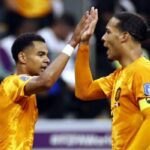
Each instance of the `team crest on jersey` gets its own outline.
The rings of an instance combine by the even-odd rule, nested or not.
[[[26,75],[21,75],[20,78],[22,81],[27,81],[30,77]]]
[[[150,83],[145,83],[144,86],[144,93],[146,96],[150,96]]]
[[[121,92],[121,88],[119,87],[116,92],[115,99],[115,101],[118,101],[120,97]]]

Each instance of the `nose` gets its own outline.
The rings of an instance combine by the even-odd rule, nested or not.
[[[48,64],[50,64],[50,59],[47,57],[44,62]]]
[[[105,34],[104,34],[101,39],[104,43],[105,40]]]
[[[47,62],[49,65],[50,63],[50,59],[48,57]]]

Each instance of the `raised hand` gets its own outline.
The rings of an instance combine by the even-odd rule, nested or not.
[[[84,32],[82,34],[81,38],[81,42],[89,42],[90,39],[94,32],[98,19],[98,10],[93,7],[92,7],[87,17],[89,18],[86,20],[87,27],[86,27]]]
[[[89,21],[89,11],[87,11],[83,16],[80,21],[77,25],[75,29],[71,39],[69,43],[71,45],[74,47],[80,42],[82,34],[86,31],[84,30],[87,30],[88,27],[90,22]]]

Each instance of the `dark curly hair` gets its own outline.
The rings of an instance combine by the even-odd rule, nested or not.
[[[33,45],[33,41],[40,41],[45,43],[45,42],[44,38],[39,35],[32,33],[24,33],[17,37],[13,44],[11,49],[12,55],[16,63],[18,60],[18,53],[22,51],[27,47],[31,45]]]
[[[115,14],[113,17],[117,18],[120,22],[118,24],[118,28],[122,31],[127,31],[136,41],[141,42],[149,38],[150,30],[149,32],[148,24],[145,18],[137,14],[126,12],[122,12]]]

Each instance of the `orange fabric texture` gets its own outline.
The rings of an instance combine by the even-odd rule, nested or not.
[[[20,77],[16,75],[12,75],[8,77],[1,83],[0,88],[0,139],[0,149],[3,150],[30,150],[32,149],[33,139],[34,129],[35,123],[37,119],[37,109],[35,95],[27,96],[24,95],[24,87],[28,80],[24,81],[19,78]]]
[[[144,140],[145,138],[150,140],[150,134],[146,133],[145,134],[147,127],[150,127],[150,121],[149,117],[145,117],[144,113],[140,111],[139,104],[139,100],[145,98],[150,98],[150,93],[146,96],[144,89],[144,85],[148,82],[150,86],[150,61],[143,57],[141,57],[134,62],[127,66],[128,67],[118,69],[108,76],[104,77],[98,79],[93,81],[90,70],[89,63],[89,47],[86,45],[80,45],[77,56],[76,64],[75,68],[76,80],[76,86],[75,88],[77,96],[82,98],[84,97],[88,99],[97,99],[106,97],[110,99],[111,101],[112,125],[112,150],[136,150],[141,143],[147,148],[150,146],[150,143]],[[137,144],[136,140],[136,136],[140,136],[142,140]],[[150,115],[150,111],[146,116]],[[144,149],[138,149],[141,150],[146,150]],[[133,145],[132,147],[132,143],[134,143]]]
[[[93,81],[91,71],[90,73],[89,61],[88,63],[89,57],[89,47],[86,45],[80,45],[80,47],[77,53],[77,58],[75,64],[75,76],[76,80],[75,85],[75,94],[81,98],[82,99],[96,99],[100,97],[106,97],[101,89],[101,92],[99,86],[99,85],[97,81]],[[88,88],[88,92],[87,90]],[[81,85],[83,86],[80,86]]]
[[[42,17],[42,16],[46,15],[52,11],[52,0],[16,0],[17,8],[16,12],[17,10],[17,12],[25,17],[30,18]]]
[[[150,135],[149,129],[150,127],[150,108],[148,108],[143,111],[142,112],[144,115],[144,121],[141,127],[140,128],[140,129],[137,134],[135,138],[129,147],[128,150],[150,150],[150,141],[149,143]]]

